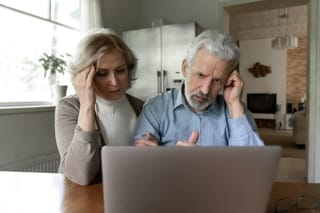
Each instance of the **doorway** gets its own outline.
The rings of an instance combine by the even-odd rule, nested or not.
[[[301,5],[308,5],[309,1],[305,0],[297,1],[275,1],[269,0],[271,1],[253,1],[250,3],[244,3],[242,4],[237,1],[226,3],[221,3],[221,11],[222,11],[220,15],[222,26],[221,28],[226,32],[230,32],[230,13],[247,13],[261,11],[268,9],[269,10],[286,7],[291,7]],[[314,168],[315,160],[316,155],[309,157],[308,152],[306,152],[307,168]],[[307,176],[308,182],[314,182],[316,178],[315,171],[307,171],[308,175]],[[310,68],[308,67],[307,81],[310,82]],[[310,89],[308,88],[306,92],[306,97],[309,97],[313,94],[308,94]],[[308,62],[310,58],[312,56],[312,52],[310,55],[310,50],[307,50],[309,54]],[[307,132],[312,132],[316,130],[311,129],[310,131],[308,128]],[[311,142],[312,143],[306,142],[310,145],[314,146],[315,145]],[[308,34],[307,38],[311,37]]]

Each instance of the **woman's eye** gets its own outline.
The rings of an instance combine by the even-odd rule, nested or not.
[[[106,76],[108,73],[105,71],[99,70],[96,72],[96,76]]]
[[[127,69],[125,68],[120,68],[122,69],[118,69],[116,72],[120,74],[121,74],[127,71]]]

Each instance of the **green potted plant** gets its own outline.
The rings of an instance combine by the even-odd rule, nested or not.
[[[58,100],[62,97],[66,95],[67,87],[67,85],[60,85],[59,80],[60,77],[64,75],[67,65],[66,59],[65,58],[70,55],[68,54],[58,56],[54,54],[51,54],[43,53],[41,57],[39,58],[39,62],[41,65],[44,71],[44,78],[47,78],[49,83],[52,88],[53,92],[53,102],[56,104]]]
[[[50,82],[50,84],[54,84],[58,83],[58,75],[64,75],[67,64],[65,59],[65,55],[63,55],[57,56],[53,54],[51,54],[43,53],[43,54],[39,59],[39,61],[44,71],[44,77],[47,78],[54,78],[54,82]],[[67,54],[66,54],[67,57],[69,55]]]

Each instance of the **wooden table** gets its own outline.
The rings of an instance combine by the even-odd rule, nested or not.
[[[37,173],[15,172],[0,172],[0,213],[24,212],[29,213],[29,212],[36,213],[36,212],[57,213],[61,212],[68,213],[92,213],[103,213],[103,202],[102,187],[101,183],[88,186],[80,186],[73,183],[60,174]],[[320,184],[292,183],[274,183],[273,189],[270,197],[270,201],[268,206],[267,213],[273,213],[275,204],[281,197],[295,197],[305,193],[315,193],[320,194]]]
[[[98,184],[87,186],[80,186],[71,182],[61,174],[45,173],[9,172],[0,172],[0,213],[18,213],[22,212],[27,213],[58,213],[62,212],[67,213],[104,213],[103,206],[102,185]]]
[[[272,192],[270,196],[268,207],[266,212],[269,213],[274,213],[274,208],[276,204],[279,199],[287,197],[292,198],[296,198],[304,194],[314,194],[319,195],[320,193],[320,184],[297,183],[285,183],[275,182],[273,186]]]

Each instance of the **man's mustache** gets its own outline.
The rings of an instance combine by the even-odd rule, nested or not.
[[[203,99],[208,100],[209,96],[206,94],[204,94],[200,91],[194,93],[191,95],[195,95]]]

